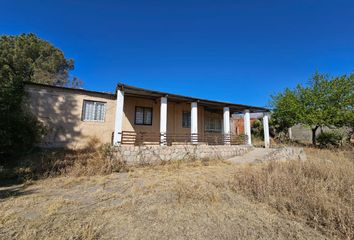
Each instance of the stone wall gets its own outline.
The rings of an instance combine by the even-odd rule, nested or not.
[[[129,165],[134,165],[157,164],[166,161],[191,160],[196,159],[200,160],[215,159],[227,159],[236,156],[241,156],[254,148],[251,146],[240,145],[234,146],[227,146],[223,145],[219,146],[199,145],[177,145],[175,146],[119,146],[115,147],[115,153],[116,157],[121,159]]]

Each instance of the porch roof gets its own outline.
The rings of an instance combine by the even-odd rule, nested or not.
[[[223,107],[229,107],[231,112],[235,113],[237,112],[241,112],[245,110],[249,110],[251,112],[267,112],[270,110],[263,107],[259,107],[247,105],[231,103],[227,102],[216,101],[198,98],[187,96],[180,95],[157,91],[153,90],[145,89],[127,85],[122,83],[118,83],[117,88],[123,91],[125,96],[139,97],[143,98],[152,99],[156,99],[162,97],[168,97],[168,101],[173,102],[198,102],[198,105],[203,106],[211,110],[219,111],[223,109]]]

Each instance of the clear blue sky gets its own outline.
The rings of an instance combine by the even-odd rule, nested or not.
[[[191,1],[105,1],[63,0],[59,1],[17,0],[8,0],[1,3],[0,26],[0,34],[15,34],[32,32],[49,41],[64,51],[66,57],[75,59],[75,70],[73,74],[84,80],[86,89],[102,91],[114,91],[115,85],[118,81],[137,86],[198,97],[262,106],[268,104],[269,96],[287,87],[293,87],[298,83],[305,83],[316,70],[334,75],[349,73],[354,70],[354,1],[317,1],[311,0],[289,1]]]

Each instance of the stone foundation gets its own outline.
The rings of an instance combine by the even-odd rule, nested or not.
[[[253,147],[244,145],[231,146],[219,145],[221,146],[198,145],[178,145],[174,146],[119,146],[115,147],[115,153],[116,157],[121,159],[129,165],[134,165],[157,164],[166,161],[191,160],[195,159],[202,160],[222,159],[222,160],[237,156],[243,155],[253,149]]]

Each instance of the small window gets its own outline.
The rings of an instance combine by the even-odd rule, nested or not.
[[[106,107],[106,103],[102,102],[92,101],[84,100],[83,107],[82,121],[96,121],[103,122],[105,118]]]
[[[135,124],[138,125],[152,125],[152,108],[146,107],[136,107],[135,112]]]
[[[191,112],[183,112],[182,127],[185,128],[191,128]]]

